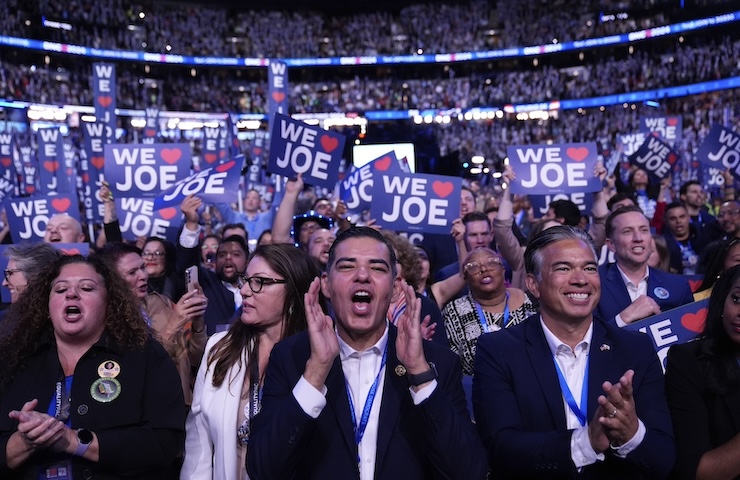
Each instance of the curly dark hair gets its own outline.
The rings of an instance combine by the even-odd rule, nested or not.
[[[134,298],[130,288],[116,271],[99,258],[92,257],[88,259],[79,255],[62,257],[42,270],[33,282],[29,283],[24,293],[15,304],[10,307],[4,320],[9,326],[9,334],[0,338],[0,349],[3,353],[4,360],[0,366],[0,388],[6,387],[13,379],[16,372],[22,368],[25,360],[37,350],[44,339],[54,337],[53,326],[50,319],[49,300],[53,282],[60,274],[63,267],[73,264],[89,264],[102,277],[107,293],[107,302],[105,316],[105,330],[109,344],[121,349],[132,350],[143,348],[147,341],[149,332],[142,314],[140,303]]]
[[[415,286],[420,282],[422,265],[419,256],[415,250],[413,245],[405,238],[395,233],[385,230],[380,232],[385,239],[389,242],[397,253],[397,259],[402,268],[403,277],[407,284]],[[488,221],[487,216],[484,221]]]
[[[724,305],[733,288],[740,280],[740,264],[728,270],[722,274],[713,287],[708,309],[707,318],[698,350],[698,359],[707,375],[709,389],[721,395],[733,390],[740,382],[740,367],[737,362],[740,346],[731,339],[726,331],[723,323]]]
[[[313,280],[321,275],[321,271],[306,252],[289,244],[259,245],[250,258],[250,262],[258,256],[262,259],[282,278],[287,279],[285,298],[282,314],[283,324],[281,339],[306,329],[306,318],[304,296]],[[207,365],[214,368],[213,383],[215,387],[221,386],[229,369],[234,364],[241,363],[243,352],[247,351],[248,362],[258,362],[256,346],[260,330],[253,326],[244,324],[238,316],[232,323],[227,334],[214,345],[208,355]],[[323,298],[320,298],[322,309],[326,311]],[[265,372],[260,372],[262,377]]]

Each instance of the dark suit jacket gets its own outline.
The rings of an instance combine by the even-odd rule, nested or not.
[[[697,352],[701,340],[685,344],[672,346],[669,351],[665,378],[668,403],[672,416],[678,453],[678,457],[675,472],[676,478],[695,479],[699,462],[703,454],[731,440],[740,430],[740,388],[734,388],[724,396],[708,390],[706,369],[699,363]]]
[[[598,408],[597,397],[603,393],[602,384],[606,380],[615,384],[628,368],[635,371],[633,386],[637,414],[646,427],[646,434],[642,443],[623,460],[607,450],[605,461],[586,466],[579,474],[571,458],[570,445],[572,430],[567,429],[565,409],[554,363],[538,316],[532,316],[521,324],[479,338],[473,380],[473,404],[477,425],[487,451],[494,479],[563,479],[568,478],[619,479],[662,478],[669,474],[675,459],[670,417],[665,399],[662,369],[648,336],[623,330],[595,319],[589,357],[588,398],[587,416],[590,422]]]
[[[308,334],[304,331],[281,342],[273,349],[266,373],[261,412],[254,418],[247,457],[247,471],[253,480],[301,479],[344,480],[358,478],[357,451],[341,363],[337,356],[326,382],[328,403],[316,420],[305,413],[292,395],[292,390],[303,373],[310,351]],[[438,384],[432,395],[418,406],[413,404],[407,379],[396,375],[394,370],[399,363],[395,349],[397,330],[392,324],[389,329],[388,354],[383,392],[381,401],[375,473],[377,479],[421,480],[442,478],[449,479],[484,479],[486,473],[485,454],[470,419],[461,382],[461,369],[457,355],[431,342],[423,342],[427,360],[435,363],[439,374]]]
[[[647,283],[647,295],[655,300],[663,312],[694,301],[690,286],[687,279],[679,275],[664,272],[651,267]],[[594,313],[595,317],[612,323],[618,314],[632,303],[626,286],[617,268],[616,263],[602,265],[599,269],[601,284],[601,299]],[[661,286],[668,295],[668,298],[660,298],[656,293],[656,289],[662,294]]]

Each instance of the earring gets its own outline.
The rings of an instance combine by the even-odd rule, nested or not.
[[[293,310],[293,305],[290,306],[288,311],[289,315],[293,315],[294,308]]]

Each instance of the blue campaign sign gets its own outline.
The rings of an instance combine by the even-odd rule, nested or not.
[[[399,173],[391,173],[376,171],[374,176],[370,214],[382,227],[399,231],[450,234],[452,221],[459,216],[462,179],[458,177]]]
[[[150,144],[156,143],[159,132],[159,109],[155,107],[149,107],[145,109],[145,124],[142,136],[141,143]]]
[[[147,145],[125,144],[105,145],[105,177],[113,194],[122,197],[154,197],[189,175],[191,166],[191,150],[189,144],[155,144]]]
[[[550,195],[532,195],[528,196],[534,212],[534,217],[539,218],[545,215],[549,208],[550,203],[557,200],[569,200],[576,204],[579,208],[582,214],[589,215],[591,214],[593,203],[593,193],[576,192],[574,193],[565,193]]]
[[[677,115],[676,116],[644,117],[640,117],[640,132],[660,138],[673,145],[682,138],[682,117]]]
[[[200,167],[202,169],[209,168],[222,162],[227,157],[228,151],[228,130],[224,127],[219,126],[217,127],[203,127],[202,151]]]
[[[572,143],[556,145],[533,145],[511,146],[507,149],[510,163],[516,175],[516,181],[511,184],[511,192],[517,194],[539,195],[578,192],[593,192],[602,190],[601,181],[593,174],[598,158],[597,147],[595,143]]]
[[[339,169],[344,149],[345,137],[338,133],[321,129],[293,119],[286,115],[276,114],[274,118],[271,134],[270,153],[267,168],[269,172],[293,178],[299,173],[303,173],[302,178],[306,184],[332,189],[337,182]]]
[[[678,160],[678,155],[667,142],[657,137],[649,136],[643,144],[629,159],[631,164],[643,169],[650,175],[658,179],[662,179],[669,175]]]
[[[84,142],[81,156],[80,167],[83,184],[83,194],[82,199],[85,206],[85,216],[88,221],[98,223],[102,222],[104,213],[104,206],[99,197],[99,191],[102,185],[105,160],[104,159],[105,136],[106,126],[102,123],[91,123],[83,122],[82,125]]]
[[[134,241],[141,237],[155,236],[161,238],[167,238],[172,227],[176,228],[180,226],[182,217],[179,208],[169,207],[154,211],[154,200],[141,198],[116,198],[115,203],[122,235],[124,239]]]
[[[38,175],[38,163],[30,143],[30,139],[27,138],[22,141],[18,140],[16,144],[19,157],[20,179],[20,190],[22,194],[30,195],[34,195],[38,193],[37,187]]]
[[[239,156],[227,162],[196,173],[180,181],[155,198],[153,208],[157,210],[172,206],[179,206],[186,197],[194,194],[206,203],[231,202],[236,200],[239,187],[241,169],[244,163],[244,156]]]
[[[37,159],[39,167],[39,183],[40,193],[45,194],[57,192],[59,193],[71,191],[70,180],[72,176],[67,174],[64,153],[64,144],[62,140],[62,134],[58,128],[44,128],[37,131]]]
[[[359,213],[370,208],[372,198],[372,190],[373,186],[374,172],[385,172],[391,174],[397,174],[404,173],[394,151],[391,151],[379,158],[374,160],[359,168],[354,169],[343,179],[339,183],[339,197],[347,206],[348,212]]]
[[[625,159],[629,157],[635,153],[645,141],[646,137],[646,133],[635,133],[631,134],[617,134],[617,148]]]
[[[653,342],[654,347],[664,369],[667,352],[671,345],[685,343],[699,336],[703,330],[706,319],[709,299],[699,300],[674,309],[658,314],[623,327],[628,330],[637,331],[648,334]]]
[[[115,64],[109,63],[94,63],[92,79],[94,95],[94,105],[96,121],[104,124],[108,127],[105,131],[106,139],[106,144],[114,141],[116,126],[117,122],[116,117],[116,68]]]
[[[270,124],[272,124],[275,114],[288,114],[289,99],[288,96],[288,72],[287,63],[275,60],[271,60],[268,69],[268,84],[269,88],[268,107],[268,111],[270,115]]]
[[[6,212],[9,226],[14,243],[19,243],[25,240],[35,241],[43,239],[47,223],[51,217],[57,214],[66,214],[80,221],[77,197],[73,194],[56,194],[56,195],[15,198],[8,198],[6,205]]]
[[[728,169],[732,170],[736,178],[740,178],[740,134],[739,134],[716,123],[697,150],[695,154],[696,159],[705,164],[719,169],[723,171]]]

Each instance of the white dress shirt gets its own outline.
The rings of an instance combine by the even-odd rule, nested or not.
[[[617,264],[616,267],[627,289],[629,295],[632,302],[634,302],[641,296],[647,296],[647,283],[649,275],[649,266],[646,265],[646,271],[644,277],[636,284],[632,282]],[[616,325],[621,328],[627,325],[627,323],[623,321],[619,313],[615,318]]]

